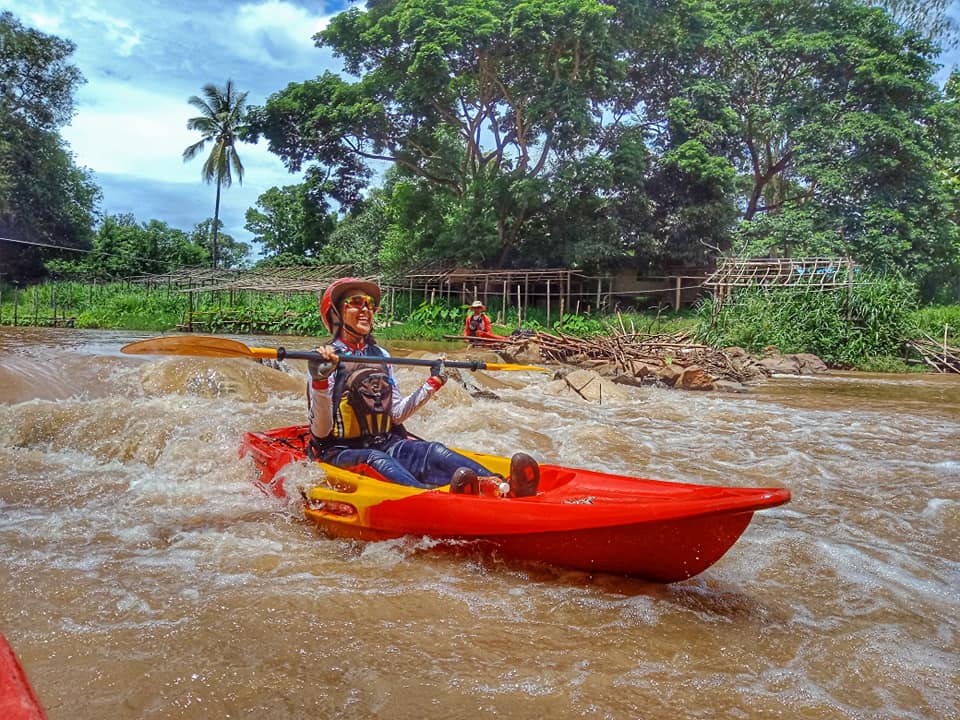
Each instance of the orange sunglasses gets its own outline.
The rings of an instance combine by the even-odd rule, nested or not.
[[[359,294],[344,298],[343,303],[344,307],[352,307],[358,309],[366,307],[372,310],[376,309],[373,297],[363,294]]]

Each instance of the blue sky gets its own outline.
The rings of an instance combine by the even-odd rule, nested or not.
[[[341,65],[328,51],[315,48],[311,35],[326,26],[329,17],[345,8],[345,0],[332,3],[277,0],[242,2],[199,0],[4,0],[3,9],[10,10],[24,25],[71,40],[77,45],[73,60],[87,80],[76,94],[76,117],[61,131],[81,165],[92,169],[103,192],[102,210],[108,213],[132,213],[140,223],[154,218],[186,231],[213,214],[215,188],[201,183],[201,157],[184,164],[181,151],[200,137],[186,128],[187,119],[198,114],[186,101],[192,95],[200,95],[204,83],[224,84],[229,77],[240,90],[249,91],[248,104],[259,105],[287,84],[313,78],[328,69],[339,70]],[[261,143],[237,146],[245,168],[244,183],[225,190],[220,209],[225,231],[244,242],[252,238],[243,228],[245,212],[267,188],[299,182]]]
[[[4,0],[3,5],[26,25],[73,41],[77,47],[73,59],[88,81],[76,94],[76,118],[62,131],[81,165],[92,169],[103,192],[102,211],[109,213],[132,213],[140,223],[154,218],[186,231],[213,214],[214,188],[200,181],[202,158],[185,164],[180,157],[184,148],[196,141],[199,135],[186,129],[186,120],[197,113],[186,101],[210,81],[222,86],[229,77],[239,89],[249,91],[248,103],[258,105],[289,83],[314,78],[328,69],[340,71],[340,64],[328,51],[315,48],[311,36],[347,6],[347,0],[300,2],[293,0],[252,0],[248,2],[199,0]],[[263,143],[238,146],[246,171],[243,186],[235,184],[224,193],[220,212],[226,232],[245,242],[252,238],[243,228],[245,211],[270,187],[296,183],[301,179],[288,173]],[[960,51],[953,51],[941,59],[945,66],[936,78],[943,84],[952,65],[960,63]],[[952,2],[950,14],[960,22],[960,0]]]

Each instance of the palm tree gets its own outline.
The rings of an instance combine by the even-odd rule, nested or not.
[[[187,128],[202,133],[201,140],[183,150],[184,163],[191,160],[201,152],[208,141],[213,143],[210,154],[205,161],[202,170],[203,181],[208,184],[216,182],[216,195],[212,242],[212,261],[215,270],[218,259],[218,231],[221,188],[231,186],[234,172],[242,185],[244,169],[236,150],[237,135],[242,126],[247,92],[239,93],[229,78],[223,88],[210,83],[203,85],[203,97],[191,96],[187,102],[198,109],[202,114],[187,121]]]

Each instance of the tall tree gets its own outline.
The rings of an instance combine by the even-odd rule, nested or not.
[[[79,249],[89,247],[100,192],[87,170],[77,167],[67,145],[58,132],[73,116],[73,93],[84,78],[69,61],[75,47],[71,42],[25,27],[8,11],[0,14],[0,236],[21,242],[0,241],[0,262],[6,274],[23,280],[43,275],[43,261],[58,254],[47,245]]]
[[[336,214],[323,204],[315,202],[315,189],[309,174],[303,183],[280,188],[272,187],[258,197],[255,207],[249,208],[245,215],[245,229],[254,234],[254,240],[260,243],[267,257],[283,255],[304,258],[318,258],[336,224]]]
[[[742,212],[739,232],[754,241],[750,251],[788,253],[795,251],[848,255],[877,269],[897,267],[922,273],[951,253],[935,160],[940,151],[942,124],[937,121],[941,97],[932,80],[936,45],[897,25],[886,11],[855,0],[715,0],[688,5],[683,47],[667,71],[670,77],[647,96],[648,111],[665,119],[657,147],[665,158],[683,151],[698,164],[721,163],[737,171],[737,206]]]
[[[485,255],[499,265],[520,248],[528,220],[543,210],[548,177],[555,163],[595,148],[605,124],[623,119],[611,98],[628,62],[619,39],[620,23],[611,22],[615,4],[590,0],[386,0],[368,0],[366,11],[354,7],[339,15],[314,39],[343,58],[346,72],[362,79],[353,83],[329,73],[311,81],[292,85],[271,97],[252,123],[293,171],[312,161],[333,169],[343,178],[360,179],[371,163],[387,162],[454,203],[473,203],[489,213],[497,251]]]
[[[223,222],[208,218],[195,226],[189,237],[191,245],[203,249],[205,255],[212,255],[213,240],[216,227],[216,233],[218,246],[219,266],[226,269],[234,269],[243,267],[247,264],[250,248],[249,244],[236,240],[231,236],[222,232],[223,228]]]
[[[201,133],[201,139],[183,150],[183,161],[190,161],[202,151],[208,142],[213,144],[201,171],[203,180],[207,184],[216,183],[216,193],[212,240],[212,264],[215,269],[218,263],[219,212],[222,188],[231,186],[234,174],[242,185],[244,168],[236,149],[239,133],[243,132],[247,92],[238,92],[229,78],[223,88],[210,83],[203,86],[203,97],[191,96],[187,102],[202,113],[187,120],[187,128]]]

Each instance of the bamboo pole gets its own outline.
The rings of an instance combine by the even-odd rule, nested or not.
[[[546,282],[546,327],[550,327],[550,314],[551,310],[550,291],[550,282],[549,278]]]
[[[502,301],[501,316],[498,321],[503,325],[506,321],[506,317],[508,298],[508,285],[507,280],[503,280],[503,284]]]

